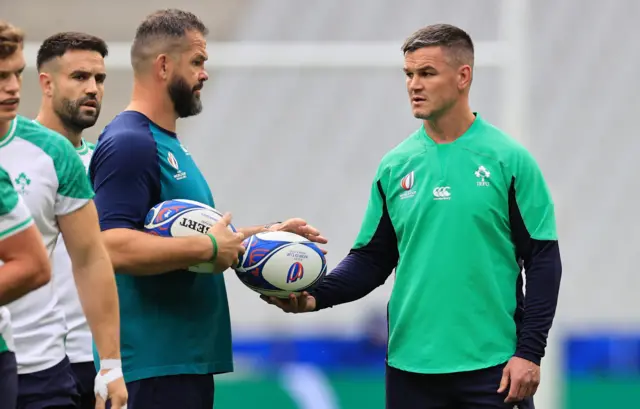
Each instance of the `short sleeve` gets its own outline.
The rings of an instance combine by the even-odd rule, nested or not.
[[[89,169],[89,176],[95,192],[95,202],[98,212],[101,227],[102,231],[117,228],[142,229],[147,212],[155,205],[155,201],[159,198],[160,186],[160,174],[157,156],[157,147],[152,136],[133,132],[130,134],[124,133],[108,135],[104,134],[96,145]]]
[[[58,181],[58,188],[55,205],[55,212],[56,216],[62,216],[73,212],[81,208],[85,205],[93,198],[94,194],[86,174],[86,170],[82,161],[76,152],[72,144],[65,139],[60,145],[60,154],[54,158],[54,167],[55,165]]]
[[[33,224],[33,220],[29,211],[19,195],[14,189],[9,175],[4,169],[0,168],[0,240],[3,240],[24,230]]]
[[[549,189],[541,170],[532,155],[528,152],[524,151],[520,155],[515,165],[513,186],[515,190],[515,199],[518,210],[526,228],[530,238],[536,240],[557,240],[557,234],[554,203]]]

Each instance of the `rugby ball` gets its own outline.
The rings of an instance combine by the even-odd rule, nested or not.
[[[205,204],[196,201],[184,199],[175,199],[162,202],[150,209],[145,219],[144,230],[147,233],[163,237],[184,237],[202,234],[206,234],[211,226],[220,220],[224,216],[219,211]],[[202,273],[210,273],[214,271],[213,263],[206,262],[192,266],[187,270]],[[235,227],[230,224],[229,229],[236,233]]]
[[[298,295],[303,291],[310,290],[322,281],[326,273],[327,268],[325,256],[322,251],[316,244],[301,236],[287,232],[266,232],[256,234],[245,239],[243,243],[246,250],[235,269],[238,278],[250,289],[264,295],[286,298],[292,293]]]

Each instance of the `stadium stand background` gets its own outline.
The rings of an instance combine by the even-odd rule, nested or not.
[[[84,31],[104,37],[110,44],[130,43],[139,20],[157,8],[178,7],[197,13],[211,29],[210,41],[292,44],[326,42],[334,45],[385,42],[396,46],[398,65],[338,67],[255,66],[233,67],[218,64],[212,52],[208,66],[211,76],[203,91],[204,114],[180,122],[179,132],[209,180],[220,209],[233,211],[237,225],[256,224],[294,216],[306,217],[329,237],[329,265],[334,266],[347,252],[357,232],[379,158],[420,124],[410,116],[401,69],[400,43],[412,31],[431,22],[450,22],[469,30],[477,43],[498,44],[507,40],[511,8],[517,3],[527,7],[526,15],[511,25],[525,24],[516,45],[507,52],[516,62],[508,68],[478,64],[472,94],[473,108],[495,124],[511,130],[535,154],[549,182],[555,198],[565,273],[558,313],[544,367],[538,406],[542,409],[592,409],[630,407],[628,399],[640,390],[640,276],[635,272],[634,255],[640,240],[635,229],[639,220],[637,112],[637,66],[640,50],[632,40],[640,38],[640,2],[629,0],[611,2],[495,0],[405,0],[378,2],[326,0],[313,2],[253,0],[166,1],[56,2],[33,0],[27,3],[3,1],[0,16],[25,29],[32,63],[34,48],[48,35],[65,30]],[[228,271],[226,275],[235,333],[237,373],[219,377],[217,408],[244,407],[319,409],[383,408],[384,310],[393,279],[362,301],[317,314],[294,316],[282,314],[266,306]],[[108,77],[100,122],[86,134],[95,141],[102,127],[128,103],[131,83],[131,69],[107,61]],[[35,69],[25,73],[21,113],[33,117],[37,111],[40,98]],[[477,59],[484,60],[491,47],[479,47]],[[517,103],[524,113],[509,108]]]

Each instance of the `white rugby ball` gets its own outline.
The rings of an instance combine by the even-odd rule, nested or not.
[[[238,278],[249,288],[263,295],[284,298],[288,297],[291,293],[298,295],[303,291],[310,290],[321,282],[325,275],[327,268],[325,256],[320,248],[316,244],[301,236],[287,232],[266,232],[257,234],[245,239],[243,243],[246,251],[235,269]]]
[[[148,213],[145,219],[144,232],[164,237],[183,237],[206,234],[211,226],[220,220],[224,215],[212,207],[196,201],[184,199],[175,199],[162,202],[153,207]],[[213,263],[205,262],[189,267],[189,271],[204,273],[212,273],[214,269]],[[230,224],[229,229],[234,232],[236,231],[235,227]]]

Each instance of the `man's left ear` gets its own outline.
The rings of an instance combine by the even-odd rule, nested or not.
[[[48,97],[52,97],[54,85],[50,74],[43,72],[39,74],[39,83],[43,94]]]
[[[470,66],[468,65],[463,65],[459,70],[459,80],[458,85],[461,91],[462,89],[468,88],[471,82],[472,78],[472,70]]]

